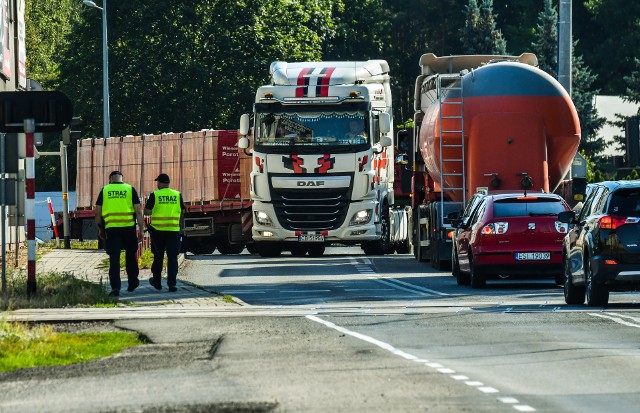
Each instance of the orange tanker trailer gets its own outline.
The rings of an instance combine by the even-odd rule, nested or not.
[[[429,259],[434,267],[439,269],[447,264],[451,257],[451,228],[446,219],[448,213],[461,210],[466,200],[477,191],[514,190],[539,190],[554,192],[570,168],[580,140],[580,128],[577,113],[570,98],[562,86],[548,74],[536,68],[537,62],[535,55],[526,53],[519,56],[457,56],[437,57],[433,54],[425,54],[420,58],[421,75],[417,78],[415,90],[414,169],[412,192],[414,251],[416,258],[422,261]]]

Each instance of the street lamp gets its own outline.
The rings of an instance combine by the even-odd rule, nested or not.
[[[98,9],[102,11],[103,47],[103,120],[104,124],[103,133],[104,138],[110,137],[110,123],[109,100],[108,71],[108,58],[107,35],[107,23],[106,4],[106,0],[103,0],[103,7],[99,7],[92,0],[83,0],[83,4],[90,7]]]

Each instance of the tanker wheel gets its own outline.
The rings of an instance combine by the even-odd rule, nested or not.
[[[323,244],[315,244],[307,246],[307,250],[309,254],[309,256],[314,257],[321,257],[324,253],[325,249],[325,245]]]
[[[275,242],[261,241],[256,241],[255,243],[259,255],[263,257],[277,257],[281,255],[282,249],[281,245]]]

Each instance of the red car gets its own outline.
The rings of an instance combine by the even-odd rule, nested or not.
[[[473,289],[485,287],[487,278],[502,276],[524,275],[529,276],[553,276],[557,284],[562,284],[562,254],[563,240],[568,231],[568,224],[558,221],[557,213],[570,210],[563,198],[555,194],[512,192],[485,195],[477,204],[467,220],[456,222],[457,227],[452,256],[452,272],[460,286],[470,284]]]

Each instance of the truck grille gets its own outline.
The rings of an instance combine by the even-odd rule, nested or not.
[[[272,189],[272,199],[277,218],[283,228],[290,230],[311,231],[331,230],[339,228],[343,224],[349,205],[349,188],[315,189],[296,190],[286,189]]]

